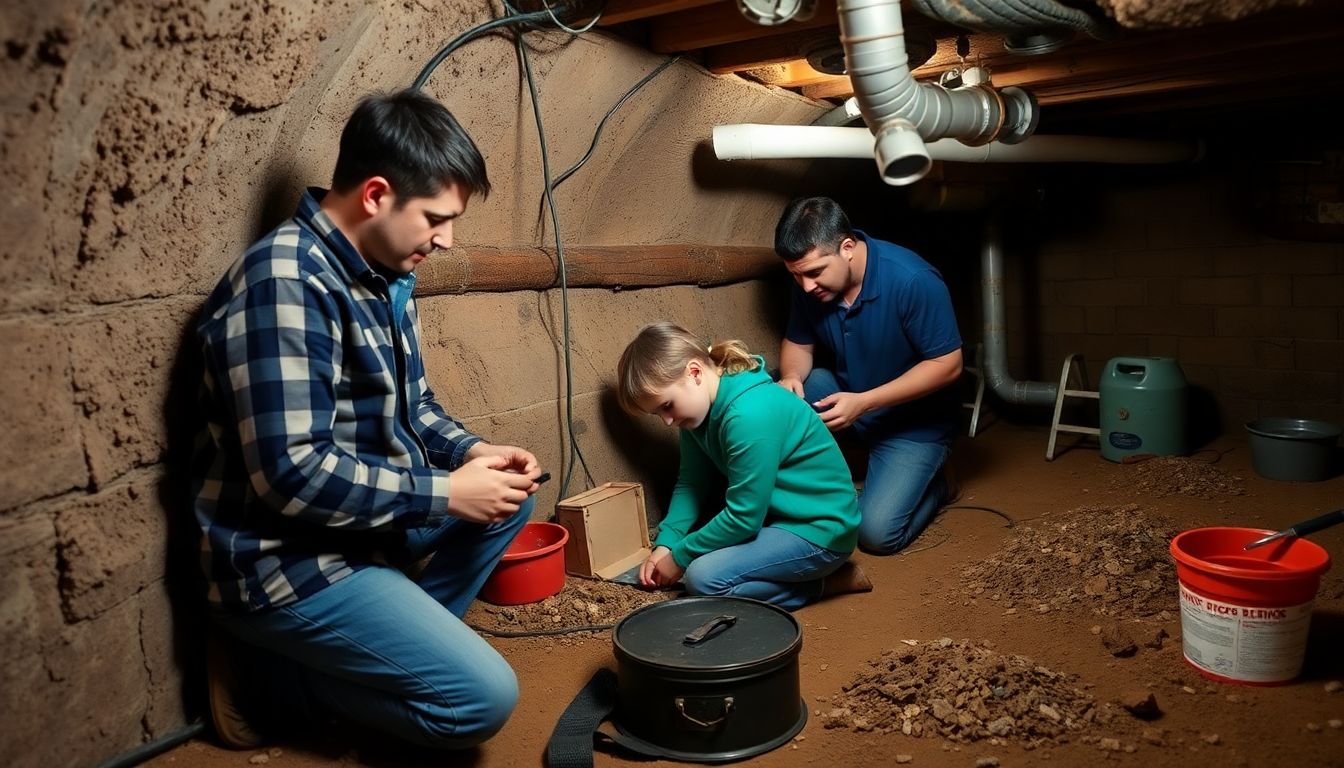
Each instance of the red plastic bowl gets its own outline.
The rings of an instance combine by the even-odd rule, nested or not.
[[[561,591],[565,581],[564,546],[569,536],[568,530],[559,524],[544,522],[528,522],[516,537],[482,588],[481,598],[498,605],[516,605],[538,602]]]

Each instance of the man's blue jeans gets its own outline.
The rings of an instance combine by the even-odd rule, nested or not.
[[[946,501],[948,490],[945,479],[939,472],[951,452],[949,446],[939,442],[922,442],[893,437],[873,439],[860,435],[850,428],[835,435],[839,440],[854,439],[868,450],[868,467],[859,501],[862,517],[859,538],[859,547],[876,554],[892,554],[906,548],[929,524]],[[811,403],[840,391],[840,386],[832,372],[825,369],[813,369],[804,383],[805,398]]]
[[[777,528],[766,526],[751,540],[702,555],[691,562],[682,579],[687,592],[693,595],[731,595],[765,601],[791,611],[818,599],[822,593],[822,579],[846,562],[850,552],[836,552],[813,544],[790,532]]]
[[[486,526],[452,518],[437,527],[408,532],[408,550],[415,559],[435,553],[417,583],[395,568],[378,566],[361,569],[295,604],[247,615],[214,612],[214,620],[247,643],[275,654],[262,662],[274,711],[287,711],[298,720],[315,719],[318,711],[385,732],[412,743],[433,748],[465,748],[481,743],[500,730],[518,702],[517,680],[506,660],[460,620],[497,562],[529,517],[534,503],[531,498],[507,521]]]

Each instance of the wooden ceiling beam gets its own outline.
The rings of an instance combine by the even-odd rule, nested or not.
[[[1338,74],[1338,62],[1323,59],[1315,60],[1302,59],[1293,62],[1291,71],[1273,68],[1247,69],[1239,63],[1225,60],[1185,66],[1160,74],[1148,69],[1109,73],[1105,76],[1050,80],[1036,78],[1032,70],[1026,69],[995,75],[995,84],[999,86],[1019,85],[1030,91],[1042,106],[1047,106],[1126,97],[1156,96],[1190,92],[1197,96],[1199,91],[1222,88],[1228,100],[1236,100],[1238,88],[1271,89],[1275,83],[1282,83],[1286,76],[1327,78]],[[817,99],[846,98],[854,94],[849,81],[838,78],[834,81],[805,86],[801,89],[805,96]]]
[[[700,8],[668,14],[650,21],[649,45],[652,50],[659,53],[676,53],[747,40],[769,37],[794,31],[832,26],[838,23],[835,4],[823,0],[818,3],[814,17],[805,21],[791,21],[779,26],[765,26],[754,24],[743,17],[733,2],[720,2]]]
[[[696,8],[716,3],[724,0],[608,0],[606,7],[597,25],[602,26],[609,26]]]
[[[572,245],[566,247],[567,287],[621,288],[684,285],[712,286],[734,283],[782,273],[782,263],[771,247],[705,244],[635,244],[623,246],[594,246]],[[497,246],[458,245],[426,262],[417,273],[416,297],[482,292],[542,290],[559,287],[559,264],[553,249],[531,245]]]
[[[1042,103],[1057,103],[1129,93],[1147,83],[1151,92],[1197,88],[1221,83],[1291,78],[1298,69],[1329,57],[1336,41],[1344,34],[1344,24],[1326,24],[1258,35],[1248,41],[1243,32],[1233,37],[1225,27],[1182,34],[1168,33],[1088,45],[1075,44],[1053,55],[1023,59],[1005,52],[979,56],[976,60],[990,68],[995,84],[1001,87],[1014,85],[1030,89]],[[954,53],[949,59],[942,45],[931,62],[913,71],[918,80],[934,79],[958,64]],[[803,94],[816,99],[844,98],[853,94],[846,82],[835,81],[802,87]]]
[[[706,68],[717,74],[740,72],[800,58],[811,48],[824,43],[839,43],[840,28],[836,25],[781,32],[772,36],[707,47],[703,52]],[[939,39],[939,52],[946,50],[955,61],[955,38],[957,29],[909,11],[906,15],[906,33],[927,31]],[[976,34],[971,36],[972,41],[983,38],[984,44],[1001,46],[997,36]]]
[[[1114,121],[1118,118],[1140,118],[1159,114],[1164,115],[1163,122],[1168,125],[1182,112],[1211,121],[1242,113],[1250,105],[1276,105],[1275,109],[1288,109],[1293,105],[1303,105],[1305,99],[1319,94],[1319,89],[1309,83],[1285,84],[1280,81],[1215,87],[1191,91],[1148,94],[1082,101],[1055,105],[1042,115],[1042,126],[1076,123],[1080,121]]]
[[[705,67],[715,74],[730,74],[798,59],[808,50],[816,45],[839,40],[839,26],[830,26],[785,33],[774,36],[709,47],[704,50]]]
[[[784,88],[794,88],[827,83],[837,80],[848,80],[845,76],[831,75],[817,71],[805,60],[798,59],[741,72],[743,76],[748,77],[764,84]]]
[[[1152,74],[1136,74],[1083,83],[1062,83],[1033,89],[1042,105],[1059,104],[1134,96],[1139,97],[1186,93],[1191,103],[1198,101],[1203,93],[1221,92],[1229,102],[1241,98],[1239,92],[1250,94],[1273,90],[1276,86],[1281,87],[1285,78],[1285,72],[1266,69],[1252,70],[1225,62],[1224,66],[1194,69],[1168,77],[1154,78]],[[1294,64],[1293,74],[1305,77],[1337,73],[1338,63],[1333,61],[1299,61]]]

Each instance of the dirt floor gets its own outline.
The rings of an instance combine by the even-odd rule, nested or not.
[[[800,682],[811,716],[794,742],[749,761],[760,766],[994,766],[1113,764],[1139,766],[1344,766],[1344,653],[1344,565],[1326,575],[1315,605],[1305,671],[1292,685],[1264,688],[1208,682],[1183,662],[1175,576],[1165,548],[1172,532],[1211,524],[1279,528],[1336,508],[1344,497],[1344,476],[1319,484],[1285,484],[1261,479],[1253,473],[1246,443],[1239,435],[1223,439],[1189,459],[1118,465],[1102,460],[1094,447],[1077,447],[1045,462],[1046,431],[997,423],[973,440],[961,439],[953,452],[962,492],[959,504],[997,510],[955,509],[945,512],[908,552],[889,558],[855,555],[875,583],[874,592],[827,600],[796,612],[804,630]],[[597,668],[614,666],[607,630],[573,635],[490,639],[518,671],[522,692],[518,709],[502,733],[472,753],[425,758],[370,735],[329,733],[250,752],[230,752],[205,741],[194,741],[148,763],[154,766],[509,766],[540,766],[549,734],[562,710]],[[547,605],[510,612],[478,604],[467,617],[475,624],[502,632],[578,624],[607,624],[654,596],[622,594],[575,581]],[[1336,557],[1344,557],[1344,525],[1311,536]],[[598,753],[597,767],[633,762]]]

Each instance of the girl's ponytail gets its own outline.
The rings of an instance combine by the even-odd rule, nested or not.
[[[724,341],[716,341],[708,349],[709,359],[719,370],[723,374],[731,374],[753,370],[758,366],[758,362],[740,340],[733,339]]]
[[[623,409],[633,415],[640,415],[639,401],[670,385],[683,375],[689,362],[694,359],[713,366],[722,374],[732,374],[755,369],[759,364],[740,340],[730,340],[706,344],[682,327],[667,321],[645,326],[624,350],[618,363],[616,388],[617,400]]]

